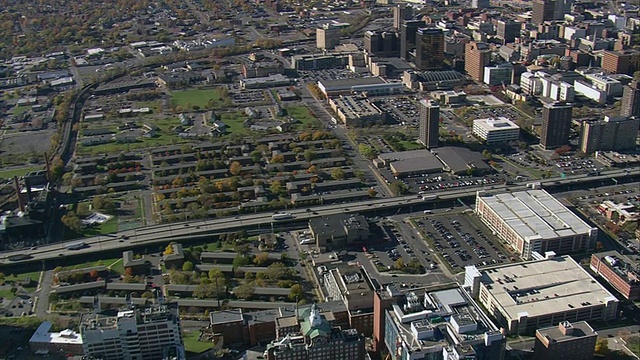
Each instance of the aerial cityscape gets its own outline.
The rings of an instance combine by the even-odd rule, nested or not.
[[[640,359],[640,0],[375,0],[347,1],[83,0],[3,1],[0,11],[0,359],[153,360],[547,360]]]

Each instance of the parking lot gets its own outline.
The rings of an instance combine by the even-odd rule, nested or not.
[[[230,93],[230,96],[234,104],[238,104],[259,103],[267,100],[266,93],[262,90],[244,90],[241,92],[236,92]]]
[[[435,250],[450,267],[457,271],[469,265],[484,266],[501,263],[507,260],[508,256],[501,251],[489,237],[490,231],[484,227],[480,228],[470,219],[467,214],[452,214],[428,216],[415,221],[421,230],[427,236],[427,240]]]

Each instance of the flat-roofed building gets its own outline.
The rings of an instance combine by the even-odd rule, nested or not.
[[[510,334],[533,334],[535,330],[545,326],[551,326],[562,321],[606,321],[615,319],[617,314],[618,299],[599,283],[579,264],[569,256],[552,257],[547,255],[547,258],[519,263],[512,263],[484,268],[479,271],[475,266],[467,266],[465,270],[470,276],[465,278],[465,286],[469,286],[472,293],[489,313]]]
[[[471,175],[470,174],[478,175],[490,172],[491,168],[485,163],[486,159],[483,155],[477,152],[474,152],[467,148],[450,146],[438,148],[435,152],[436,157],[444,164],[444,170],[457,175]]]
[[[346,96],[342,95],[339,97],[330,99],[329,104],[332,109],[338,116],[338,117],[345,125],[358,127],[369,126],[376,124],[380,125],[385,122],[385,113],[366,98],[353,96]]]
[[[50,332],[53,323],[44,320],[32,335],[29,341],[29,347],[32,352],[38,354],[38,351],[45,354],[48,352],[53,353],[57,353],[61,351],[66,353],[70,353],[74,355],[83,355],[82,343],[82,339],[78,333],[70,329],[66,329],[59,332]]]
[[[386,164],[388,164],[391,171],[395,177],[399,178],[411,175],[441,172],[443,169],[443,165],[434,154],[427,150],[416,150],[412,151],[398,152],[382,154],[378,159],[388,159],[382,161]]]
[[[340,27],[334,26],[331,24],[325,24],[321,27],[316,29],[316,47],[322,49],[327,50],[331,50],[340,44],[340,38],[341,36]]]
[[[635,149],[638,136],[638,130],[640,123],[640,118],[622,116],[616,117],[605,116],[603,120],[586,121],[582,123],[581,133],[580,150],[586,154],[592,153],[596,151],[617,151],[631,149]]]
[[[473,121],[473,134],[484,140],[488,144],[513,141],[517,141],[519,138],[520,127],[506,117],[497,117],[499,118],[477,119]]]
[[[534,360],[553,360],[560,359],[583,360],[592,360],[594,357],[595,347],[598,334],[594,330],[586,321],[581,321],[573,323],[566,321],[562,321],[556,326],[547,327],[536,330],[536,336],[534,348]]]
[[[475,213],[496,235],[526,259],[531,259],[534,252],[542,254],[548,251],[553,251],[558,254],[565,254],[594,248],[598,228],[590,226],[556,199],[544,190],[528,190],[515,192],[495,194],[479,191],[476,200]]]
[[[368,222],[362,215],[356,214],[339,214],[335,215],[311,218],[309,221],[309,227],[312,237],[315,239],[317,248],[329,250],[342,248],[354,242],[368,240],[370,235]]]
[[[630,259],[626,256],[622,255],[616,251],[609,251],[591,254],[590,268],[593,272],[601,277],[605,280],[617,291],[625,298],[633,301],[640,300],[640,267],[637,262]]]
[[[363,78],[324,80],[318,81],[318,86],[323,93],[328,98],[334,96],[356,93],[365,93],[369,95],[388,95],[402,93],[404,90],[404,84],[396,82],[391,83],[386,81],[380,77],[363,77]]]

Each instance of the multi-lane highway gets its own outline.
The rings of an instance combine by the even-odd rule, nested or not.
[[[5,265],[46,260],[110,250],[127,249],[140,246],[165,243],[171,241],[205,238],[213,234],[246,229],[255,229],[261,226],[265,229],[293,222],[304,222],[313,217],[347,213],[372,213],[403,208],[425,206],[436,206],[436,202],[448,206],[459,199],[473,198],[478,190],[495,191],[517,191],[526,189],[529,182],[520,182],[512,185],[500,184],[489,187],[459,188],[438,192],[436,199],[426,201],[414,195],[389,198],[376,198],[350,203],[314,206],[307,209],[297,209],[287,211],[294,215],[292,219],[274,221],[271,213],[248,214],[235,217],[220,218],[150,226],[124,231],[114,234],[96,236],[80,240],[86,243],[87,247],[76,250],[67,249],[68,243],[60,243],[49,245],[26,251],[30,257],[16,261],[16,256],[25,255],[25,251],[6,252],[0,255],[0,265]],[[541,181],[541,186],[547,188],[558,187],[562,190],[566,190],[568,186],[589,183],[607,182],[612,183],[612,179],[621,180],[625,178],[632,179],[640,177],[640,171],[610,170],[598,176],[577,175],[560,180]]]

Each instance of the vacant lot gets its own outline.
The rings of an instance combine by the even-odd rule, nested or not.
[[[185,90],[172,92],[172,104],[185,110],[192,109],[195,105],[202,109],[209,109],[222,104],[223,100],[219,89],[209,89],[205,90],[199,89],[197,90]]]

